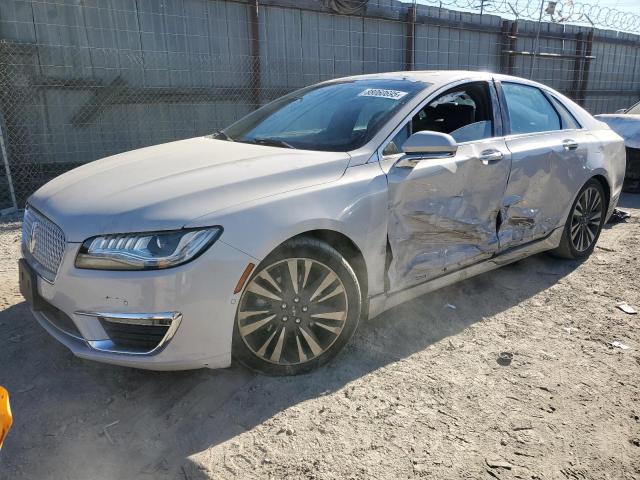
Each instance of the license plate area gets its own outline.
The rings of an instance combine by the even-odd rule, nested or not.
[[[19,286],[20,292],[27,302],[31,305],[34,310],[42,310],[45,304],[45,303],[38,291],[37,274],[33,269],[26,261],[25,259],[19,259]]]

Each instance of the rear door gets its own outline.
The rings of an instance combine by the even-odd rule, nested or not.
[[[417,109],[411,118],[398,127],[392,138],[379,151],[382,167],[387,173],[389,197],[389,213],[388,236],[391,254],[388,272],[388,291],[396,291],[429,280],[492,256],[498,249],[496,221],[507,182],[510,165],[510,156],[502,135],[497,98],[492,82],[472,82],[453,87]],[[410,169],[397,163],[403,156],[401,145],[411,134],[424,129],[451,134],[459,145],[454,157],[423,159]]]
[[[533,86],[512,82],[500,82],[498,86],[505,112],[504,124],[509,134],[505,138],[507,147],[511,153],[511,171],[504,198],[499,230],[500,248],[502,250],[545,237],[566,221],[567,210],[575,194],[575,175],[579,169],[587,164],[589,144],[595,140],[588,132],[584,130],[561,102],[550,93]]]

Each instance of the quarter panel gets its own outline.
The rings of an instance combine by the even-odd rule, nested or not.
[[[598,173],[604,176],[608,181],[611,192],[611,199],[609,207],[608,215],[610,215],[617,204],[622,188],[624,180],[626,165],[626,153],[624,141],[619,135],[609,128],[592,130],[590,133],[597,140],[592,146],[589,155],[590,160],[589,165],[594,174]]]

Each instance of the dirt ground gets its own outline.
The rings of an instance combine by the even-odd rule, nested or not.
[[[640,309],[640,195],[624,197],[620,204],[633,214],[628,222],[605,229],[594,254],[584,263],[561,261],[542,254],[405,304],[361,326],[351,345],[334,362],[314,373],[298,378],[271,378],[255,375],[236,365],[229,369],[170,373],[139,371],[80,360],[55,341],[35,322],[18,293],[16,262],[19,250],[19,221],[0,222],[0,383],[10,390],[15,421],[0,457],[0,479],[173,479],[236,478],[393,479],[427,477],[437,479],[640,479],[640,315],[627,315],[614,306],[623,300]],[[508,367],[496,363],[502,351],[513,352],[514,359]],[[620,340],[629,349],[612,348],[611,341]]]

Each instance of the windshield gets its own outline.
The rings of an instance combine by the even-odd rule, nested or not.
[[[383,79],[381,80],[354,80],[308,87],[294,92],[270,103],[243,118],[213,137],[219,139],[284,147],[324,151],[349,151],[359,148],[372,138],[378,131],[397,111],[417,94],[426,88],[429,84],[403,79]]]

